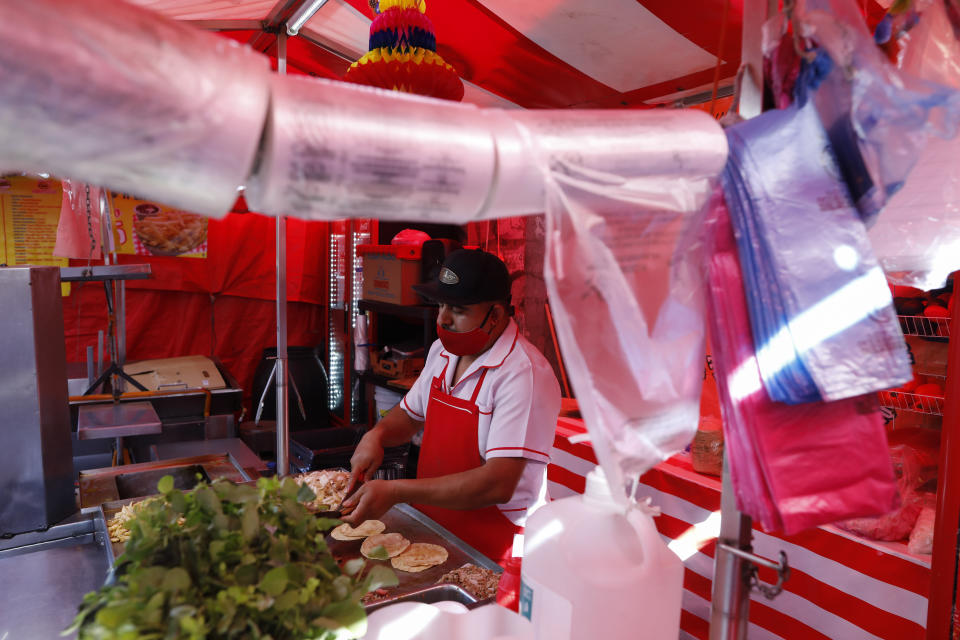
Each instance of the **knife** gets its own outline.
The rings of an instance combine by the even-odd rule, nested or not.
[[[349,515],[343,513],[343,502],[345,501],[357,491],[363,483],[364,479],[362,474],[360,474],[350,491],[344,495],[337,507],[325,514],[331,517],[339,518],[343,515]]]

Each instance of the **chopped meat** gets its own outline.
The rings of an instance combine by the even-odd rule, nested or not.
[[[371,604],[382,600],[389,596],[389,591],[383,588],[379,588],[368,593],[361,598],[361,604]]]
[[[340,505],[343,499],[350,476],[349,472],[332,470],[321,470],[295,476],[294,480],[300,484],[305,484],[311,488],[317,496],[315,500],[305,504],[308,510],[316,512],[333,509]]]
[[[494,597],[496,594],[500,578],[500,573],[468,563],[461,567],[445,574],[439,579],[438,583],[452,584],[462,588],[478,600],[483,600]]]

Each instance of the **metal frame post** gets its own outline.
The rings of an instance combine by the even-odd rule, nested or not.
[[[745,640],[748,628],[751,566],[743,557],[724,548],[725,546],[749,552],[751,548],[752,530],[751,519],[738,511],[730,475],[728,458],[725,452],[721,504],[721,529],[716,550],[711,602],[710,640]],[[750,118],[762,113],[763,76],[762,27],[767,18],[778,10],[777,0],[745,0],[743,6],[741,49],[741,66],[742,80],[740,84],[739,113],[743,118]]]
[[[711,604],[710,640],[745,640],[749,614],[750,578],[750,565],[744,558],[725,549],[725,546],[746,551],[751,549],[752,529],[751,517],[738,512],[730,474],[728,457],[725,451],[722,481],[721,508],[721,528],[716,549]]]
[[[960,395],[957,383],[960,372],[960,315],[955,311],[950,321],[950,335],[944,408],[941,429],[939,472],[937,491],[937,508],[931,564],[931,582],[928,605],[926,636],[927,640],[948,640],[956,635],[954,615],[957,585],[958,555],[958,528],[960,524],[960,460]],[[955,286],[960,276],[959,271],[954,273]]]
[[[289,474],[289,431],[288,416],[289,406],[287,324],[287,285],[286,254],[286,216],[278,215],[276,219],[276,294],[277,340],[276,374],[275,378],[276,390],[276,474],[281,478]],[[287,34],[284,28],[277,33],[277,49],[278,73],[282,75],[286,74],[287,45]]]
[[[276,222],[276,274],[277,356],[275,364],[276,406],[276,473],[281,478],[289,474],[289,375],[288,364],[287,317],[286,217],[278,214]],[[315,0],[308,5],[306,0],[279,0],[273,8],[265,22],[265,26],[278,26],[276,35],[278,74],[285,75],[287,71],[287,54],[288,22],[293,20],[300,24],[309,20],[325,2]]]

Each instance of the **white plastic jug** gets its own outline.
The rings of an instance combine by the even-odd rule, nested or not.
[[[657,531],[651,515],[639,507],[628,509],[614,501],[602,470],[598,467],[587,476],[586,493],[554,501],[540,508],[527,520],[524,538],[524,556],[521,574],[520,613],[533,623],[536,640],[582,640],[596,638],[607,640],[675,640],[679,634],[683,573],[683,563],[666,545]]]

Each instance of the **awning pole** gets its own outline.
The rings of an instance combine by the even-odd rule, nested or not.
[[[285,216],[278,215],[276,219],[276,299],[277,333],[276,374],[275,378],[276,390],[276,472],[278,477],[285,477],[289,472],[289,427],[288,423],[289,395],[288,382],[287,313],[286,226]],[[278,71],[280,75],[286,75],[287,49],[287,30],[283,28],[277,32],[277,49]]]
[[[736,554],[724,550],[723,545],[751,552],[752,524],[750,517],[738,511],[730,474],[728,456],[725,450],[722,483],[721,510],[721,528],[716,550],[711,603],[710,640],[746,640],[748,630],[751,567],[748,561]],[[762,113],[763,75],[762,28],[767,18],[778,11],[778,0],[745,0],[743,7],[741,54],[739,113],[743,118],[751,118]]]

